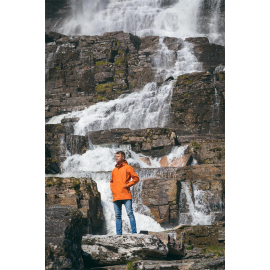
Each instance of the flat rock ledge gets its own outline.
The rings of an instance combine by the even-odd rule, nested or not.
[[[140,260],[132,262],[129,265],[130,268],[127,268],[127,265],[118,265],[111,266],[95,267],[90,270],[124,270],[128,269],[139,270],[203,270],[201,269],[210,270],[225,270],[225,257],[220,257],[218,258],[199,259],[183,260],[174,260],[170,261],[162,260]]]
[[[122,264],[126,264],[133,260],[138,260],[161,259],[166,258],[169,250],[166,244],[161,241],[156,235],[133,234],[129,235],[101,235],[103,236],[91,235],[83,236],[82,241],[82,246],[84,263],[85,267],[101,266]]]

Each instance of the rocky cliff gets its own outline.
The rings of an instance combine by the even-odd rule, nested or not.
[[[51,214],[48,224],[55,218],[65,232],[65,218],[58,214],[58,206],[70,206],[81,214],[80,233],[83,237],[81,254],[76,248],[68,254],[48,249],[47,254],[47,269],[59,269],[66,264],[75,269],[82,269],[82,258],[85,267],[108,269],[123,269],[127,264],[136,269],[224,269],[225,186],[225,66],[224,46],[211,43],[204,37],[180,38],[151,36],[141,37],[128,33],[117,31],[98,36],[68,36],[54,32],[46,33],[46,113],[45,138],[46,206]],[[114,157],[116,150],[124,150],[129,164],[133,166],[140,178],[140,182],[131,189],[135,216],[140,233],[136,236],[130,235],[129,221],[123,212],[124,235],[120,237],[115,236],[115,223],[109,182],[115,162]],[[48,225],[46,233],[51,236],[53,228]],[[61,238],[61,246],[65,247],[65,240]]]

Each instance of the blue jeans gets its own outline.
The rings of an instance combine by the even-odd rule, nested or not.
[[[129,218],[131,227],[132,233],[133,234],[137,233],[136,226],[135,215],[134,217],[132,206],[132,199],[127,199],[129,200],[118,200],[113,202],[114,206],[116,223],[116,231],[117,235],[122,235],[122,204],[124,204],[126,209],[127,214]]]

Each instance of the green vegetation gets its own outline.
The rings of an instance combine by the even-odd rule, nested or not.
[[[123,73],[125,73],[125,71],[116,71],[116,74]]]
[[[189,246],[185,249],[188,250],[193,250],[193,246]]]
[[[127,270],[134,270],[133,266],[133,262],[136,260],[134,260],[127,263]]]
[[[189,94],[191,93],[186,92],[185,94],[184,92],[184,96],[186,96],[186,97],[191,95]]]
[[[97,63],[96,61],[96,66],[101,66],[106,64],[106,62],[104,61],[98,61]]]
[[[111,92],[113,87],[114,83],[103,83],[105,84],[100,84],[95,87],[96,92],[101,93],[105,93],[105,92],[107,93]]]
[[[71,187],[75,189],[75,190],[79,190],[80,188],[80,180],[75,178],[76,179],[73,179]]]
[[[47,178],[45,182],[47,187],[51,187],[54,183],[52,178],[48,178],[48,180]]]
[[[212,253],[216,256],[225,256],[225,248],[221,247],[214,246],[210,246],[203,249],[203,254]]]
[[[210,162],[210,160],[208,159],[206,159],[202,162],[205,164],[209,164]]]
[[[185,82],[184,85],[186,85],[191,83],[193,82],[189,80]]]
[[[106,97],[104,96],[98,96],[97,99],[98,100],[100,101],[106,99]]]
[[[120,50],[118,50],[118,54],[121,54],[126,53],[124,51]]]
[[[198,149],[201,149],[202,147],[199,143],[195,142],[194,143],[193,141],[192,146]]]
[[[126,60],[125,59],[124,57],[118,57],[116,61],[115,62],[116,65],[122,65],[125,63],[122,63]]]

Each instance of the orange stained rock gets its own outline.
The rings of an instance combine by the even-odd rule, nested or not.
[[[150,158],[148,157],[140,157],[140,160],[147,164],[147,165],[151,165]]]
[[[117,200],[121,200],[132,199],[132,196],[129,188],[139,182],[139,178],[132,166],[128,165],[127,161],[125,159],[120,165],[116,164],[114,169],[113,169],[111,178],[110,183],[110,187],[112,192],[113,198],[113,202]],[[132,181],[129,180],[132,178]]]

